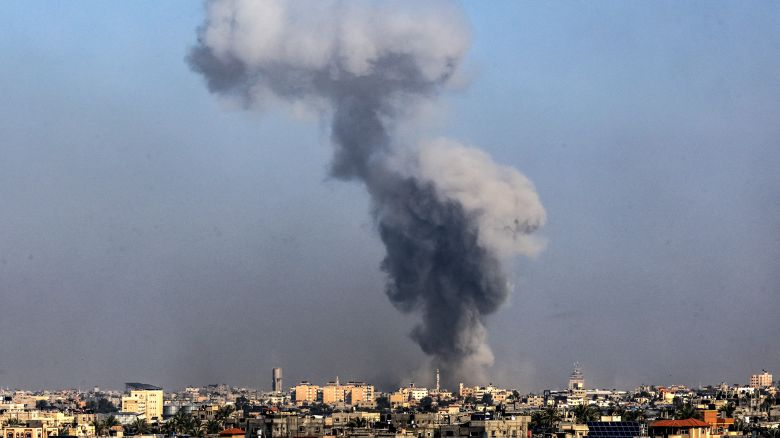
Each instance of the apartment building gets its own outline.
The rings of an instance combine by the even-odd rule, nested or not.
[[[163,420],[163,398],[164,396],[162,388],[151,385],[140,383],[126,383],[128,394],[122,397],[121,402],[123,412],[130,412],[144,415],[144,418],[148,421],[159,420]]]

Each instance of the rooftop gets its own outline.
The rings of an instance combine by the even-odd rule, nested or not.
[[[650,427],[663,427],[682,428],[705,427],[710,427],[709,423],[693,418],[678,420],[662,420],[656,421],[650,424]]]
[[[129,390],[163,390],[161,389],[163,388],[152,385],[143,383],[133,382],[128,382],[125,387]]]

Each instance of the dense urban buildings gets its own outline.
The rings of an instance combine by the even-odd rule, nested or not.
[[[680,385],[645,385],[629,390],[588,388],[582,367],[576,364],[565,389],[549,389],[537,394],[521,394],[518,390],[489,384],[482,386],[459,385],[455,393],[440,387],[436,369],[433,388],[420,387],[412,383],[389,392],[378,391],[370,383],[354,381],[343,382],[338,378],[320,385],[304,381],[284,391],[281,382],[281,368],[273,368],[271,391],[233,387],[222,384],[165,391],[160,387],[144,383],[127,383],[124,392],[95,389],[50,391],[0,390],[0,438],[103,437],[143,436],[148,437],[179,436],[221,438],[304,438],[323,437],[398,438],[525,438],[530,437],[589,438],[615,438],[640,436],[672,438],[712,438],[724,436],[777,437],[780,433],[780,398],[769,371],[754,375],[744,384],[721,384],[691,388]]]

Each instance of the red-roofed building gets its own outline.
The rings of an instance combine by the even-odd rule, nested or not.
[[[246,433],[244,430],[237,428],[229,428],[219,433],[220,438],[244,438]]]
[[[680,420],[659,420],[650,424],[648,432],[651,437],[676,438],[710,438],[710,424],[706,422],[693,418]]]

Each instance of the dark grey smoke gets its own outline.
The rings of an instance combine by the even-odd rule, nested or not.
[[[467,40],[456,10],[444,3],[417,11],[398,4],[384,5],[335,2],[315,15],[299,2],[254,4],[238,1],[217,1],[208,3],[209,16],[188,59],[193,70],[205,76],[210,92],[239,99],[248,109],[278,98],[331,113],[331,137],[335,150],[330,174],[338,179],[362,181],[370,195],[374,220],[388,253],[380,265],[387,274],[387,295],[395,307],[405,312],[420,311],[422,319],[410,334],[426,354],[431,355],[448,384],[464,378],[483,379],[484,367],[492,364],[492,354],[486,343],[485,316],[495,312],[507,298],[509,286],[501,267],[500,256],[526,251],[528,244],[519,237],[541,226],[545,216],[531,185],[514,170],[495,165],[483,153],[441,140],[417,155],[393,141],[394,126],[410,115],[421,101],[435,97],[456,71]],[[496,240],[505,239],[510,242],[506,251]],[[449,174],[460,165],[463,171]]]

